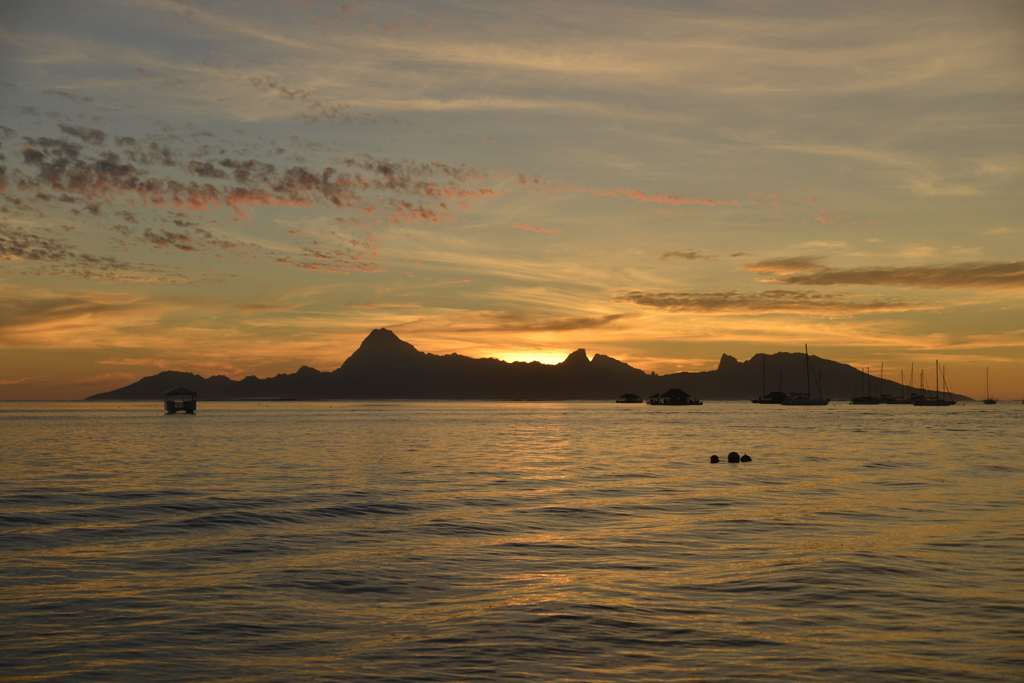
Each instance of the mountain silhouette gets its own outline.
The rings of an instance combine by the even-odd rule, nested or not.
[[[757,354],[743,363],[724,353],[716,370],[655,375],[599,353],[589,359],[584,348],[572,352],[560,364],[550,365],[534,362],[508,362],[492,358],[472,358],[457,354],[439,355],[422,352],[387,329],[375,329],[340,367],[328,373],[302,365],[296,372],[262,379],[252,376],[236,381],[220,374],[206,378],[192,373],[168,371],[144,378],[120,389],[91,396],[85,400],[143,400],[160,398],[169,387],[183,386],[197,392],[200,400],[257,399],[270,400],[363,399],[572,400],[611,400],[629,392],[647,397],[676,387],[701,400],[742,400],[760,397],[763,385],[768,391],[799,392],[807,391],[804,353]],[[820,377],[823,395],[843,402],[860,393],[861,371],[843,363],[811,356],[811,367]],[[910,388],[888,380],[878,389],[878,378],[873,378],[873,394],[909,395]],[[810,393],[818,395],[816,380]],[[956,400],[972,400],[956,394]]]

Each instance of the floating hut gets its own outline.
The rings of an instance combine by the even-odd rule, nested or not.
[[[673,388],[659,395],[652,396],[648,402],[651,405],[703,405],[702,401],[692,397],[684,391],[677,388]]]
[[[627,393],[620,396],[616,401],[616,403],[642,403],[643,401],[642,397],[638,395],[630,393]]]
[[[167,414],[174,414],[179,411],[183,411],[189,414],[194,414],[196,409],[196,392],[183,387],[177,387],[164,393],[164,403]]]

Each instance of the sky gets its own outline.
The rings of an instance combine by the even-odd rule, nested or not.
[[[714,369],[722,357],[804,350],[896,379],[943,364],[952,391],[982,398],[988,367],[991,394],[1006,401],[1024,395],[1024,3],[992,0],[903,2],[559,0],[517,2],[325,0],[3,0],[0,17],[0,399],[79,399],[168,369],[239,378],[339,367],[372,329],[386,327],[424,352],[558,363],[578,347],[660,373]]]

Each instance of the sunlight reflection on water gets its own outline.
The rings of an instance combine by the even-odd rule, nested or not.
[[[1024,477],[1019,457],[1024,411],[1020,406],[927,408],[905,406],[798,408],[729,403],[672,408],[591,403],[201,403],[197,416],[165,416],[152,404],[0,403],[5,473],[2,511],[5,640],[1,646],[8,680],[79,678],[150,680],[473,680],[886,679],[1005,680],[1023,671],[1020,581],[1024,540],[1019,523]],[[710,465],[707,456],[735,450],[753,455],[753,463]]]

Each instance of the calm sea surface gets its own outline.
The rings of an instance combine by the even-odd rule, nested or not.
[[[874,406],[783,407],[724,402],[693,408],[602,403],[396,402],[363,403],[200,403],[198,415],[164,416],[158,403],[0,403],[0,679],[7,681],[678,681],[682,680],[1001,681],[1024,679],[1024,405]],[[750,453],[753,463],[711,465],[710,454]]]

